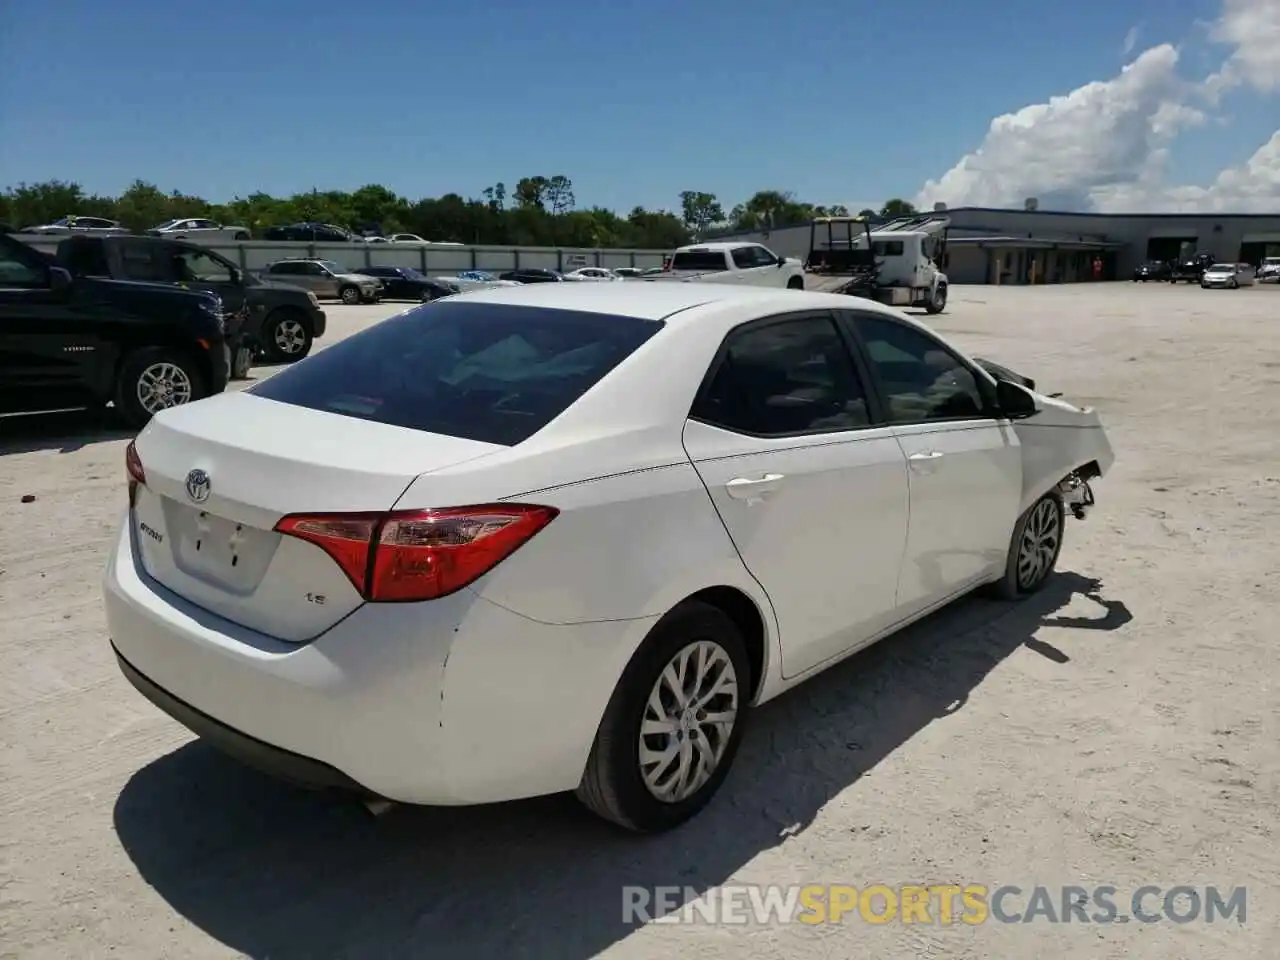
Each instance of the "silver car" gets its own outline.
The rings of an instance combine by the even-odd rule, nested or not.
[[[1262,262],[1257,271],[1256,278],[1258,282],[1280,282],[1280,257],[1265,257]]]
[[[372,303],[381,299],[382,282],[376,278],[350,271],[331,260],[315,259],[285,259],[270,264],[259,273],[265,279],[287,283],[310,291],[318,298],[338,299],[347,304]]]
[[[1241,286],[1253,285],[1255,277],[1255,269],[1251,264],[1243,263],[1217,263],[1208,267],[1204,272],[1201,279],[1201,287],[1206,289],[1213,288],[1226,288],[1235,289]]]
[[[24,232],[33,234],[50,235],[67,235],[85,233],[97,235],[127,235],[131,232],[118,221],[95,217],[68,215],[51,223],[30,228]]]
[[[149,235],[165,237],[172,239],[184,239],[197,242],[204,241],[247,241],[252,238],[247,227],[225,225],[209,219],[199,218],[169,220],[147,231]]]

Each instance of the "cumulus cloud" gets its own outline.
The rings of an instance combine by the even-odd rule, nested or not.
[[[1166,43],[1146,50],[1111,79],[1088,83],[1070,92],[993,119],[980,146],[937,179],[926,182],[914,202],[926,210],[939,200],[950,206],[1020,206],[1023,198],[1037,197],[1042,208],[1103,211],[1184,210],[1280,210],[1280,130],[1243,165],[1225,170],[1208,186],[1168,186],[1164,177],[1170,145],[1187,129],[1207,122],[1206,114],[1197,104],[1209,106],[1232,87],[1248,86],[1266,95],[1280,90],[1280,0],[1225,0],[1221,17],[1209,26],[1209,38],[1230,50],[1220,70],[1201,83],[1191,83],[1180,75],[1178,49]],[[1136,28],[1125,39],[1137,40]]]
[[[1208,92],[1217,94],[1236,86],[1247,85],[1266,94],[1280,89],[1280,0],[1225,0],[1222,16],[1210,27],[1209,36],[1214,42],[1230,46],[1233,50],[1221,69],[1205,81]]]

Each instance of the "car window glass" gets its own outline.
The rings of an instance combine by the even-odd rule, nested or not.
[[[886,396],[888,418],[895,423],[915,423],[935,420],[977,418],[989,415],[976,376],[941,343],[923,332],[892,320],[859,315],[856,322],[870,360]]]
[[[46,271],[39,269],[33,264],[22,261],[8,250],[0,246],[0,287],[19,288],[42,288],[48,286]]]
[[[183,250],[174,255],[174,265],[179,280],[188,282],[230,282],[231,274],[228,266],[204,252]]]
[[[870,425],[866,394],[853,367],[846,347],[831,319],[819,316],[798,318],[749,327],[730,336],[711,382],[695,403],[691,417],[739,433],[774,436],[855,429]]]
[[[746,269],[756,266],[755,259],[753,252],[753,248],[747,247],[732,249],[731,254],[735,266],[741,269]]]
[[[458,302],[445,299],[385,320],[254,386],[250,392],[268,399],[337,414],[488,443],[514,445],[533,435],[565,410],[663,326],[662,322],[630,317],[523,306]]]
[[[118,245],[123,279],[146,282],[174,282],[181,278],[181,273],[176,270],[176,264],[161,254],[161,246],[142,242],[126,241]],[[109,276],[111,271],[101,244],[81,245],[75,261],[74,274],[88,276]]]
[[[777,262],[777,258],[772,252],[761,246],[757,246],[752,249],[757,262],[757,266],[770,266]]]

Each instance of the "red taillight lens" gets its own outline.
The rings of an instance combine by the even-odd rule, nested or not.
[[[135,504],[137,488],[146,484],[145,472],[134,441],[130,441],[126,449],[125,461],[128,484],[129,502],[130,508]]]
[[[421,511],[398,511],[383,515],[288,516],[277,523],[276,531],[312,542],[330,554],[366,599],[377,602],[420,601],[446,596],[474,582],[525,543],[559,514],[555,508],[520,504],[497,504]]]

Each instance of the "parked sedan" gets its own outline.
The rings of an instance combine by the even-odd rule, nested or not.
[[[981,584],[1013,599],[1039,591],[1052,578],[1068,516],[1083,517],[1113,456],[1097,413],[995,377],[929,329],[891,308],[838,295],[699,284],[561,284],[481,291],[408,309],[244,390],[162,413],[125,451],[130,504],[105,572],[106,621],[121,671],[145,697],[216,746],[296,780],[417,804],[477,804],[574,790],[590,810],[632,831],[667,829],[697,814],[724,782],[754,707]]]
[[[381,280],[383,285],[381,294],[384,299],[395,300],[413,300],[425,302],[461,292],[460,287],[443,280],[430,278],[415,269],[406,267],[375,266],[362,268],[361,273]]]
[[[24,232],[33,234],[50,235],[68,235],[78,233],[88,233],[106,235],[126,235],[131,232],[118,221],[102,218],[82,216],[66,216],[48,224],[30,227]]]
[[[1133,282],[1164,281],[1169,280],[1171,271],[1168,263],[1154,260],[1143,263],[1134,269]]]
[[[462,292],[493,287],[512,287],[521,285],[517,281],[500,279],[492,273],[480,270],[459,271],[456,275],[441,276],[434,278],[442,282],[457,286]]]
[[[1256,278],[1259,283],[1266,282],[1280,282],[1280,257],[1266,257],[1263,260],[1256,273]]]
[[[499,279],[517,282],[521,284],[527,284],[553,282],[563,282],[566,278],[556,270],[537,268],[521,268],[499,274]]]
[[[149,235],[165,237],[172,239],[186,239],[198,242],[203,241],[222,241],[229,240],[238,242],[251,240],[250,231],[244,226],[228,226],[209,219],[196,218],[192,219],[173,219],[147,231]]]
[[[583,267],[564,274],[564,279],[580,281],[600,281],[615,282],[623,278],[608,268],[594,267]]]
[[[1214,288],[1224,288],[1235,289],[1241,286],[1253,285],[1255,278],[1255,269],[1251,264],[1243,263],[1216,263],[1205,269],[1200,282],[1201,287],[1205,289]]]

